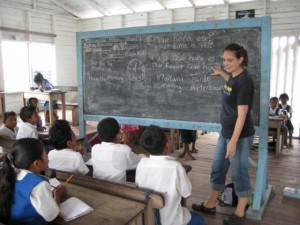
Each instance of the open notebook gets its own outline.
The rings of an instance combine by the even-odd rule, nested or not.
[[[79,199],[75,197],[72,197],[68,199],[60,204],[60,215],[65,221],[69,221],[73,220],[77,218],[93,211],[93,208],[92,208],[88,205]]]

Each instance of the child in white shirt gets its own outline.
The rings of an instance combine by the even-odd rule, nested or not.
[[[3,116],[3,124],[0,128],[0,136],[15,140],[19,129],[17,125],[17,116],[15,112],[11,111],[9,112],[5,112]],[[2,148],[2,149],[4,153],[9,151],[11,149],[6,148]]]
[[[93,177],[107,180],[120,183],[126,183],[126,170],[135,169],[140,160],[141,157],[145,157],[142,154],[138,155],[133,152],[130,147],[124,144],[119,144],[121,137],[120,128],[118,122],[113,118],[106,118],[99,122],[97,127],[97,131],[98,135],[103,143],[94,145],[92,149],[92,156],[91,160],[93,167]]]
[[[191,194],[192,186],[184,168],[182,166],[174,157],[168,156],[170,153],[169,143],[166,136],[163,132],[161,128],[152,125],[145,130],[141,138],[141,145],[150,153],[150,157],[141,159],[141,160],[137,167],[136,174],[136,182],[137,186],[163,193],[165,198],[165,206],[160,210],[161,225],[204,225],[205,222],[203,217],[181,206],[181,199],[189,197]]]
[[[56,120],[52,126],[49,131],[49,137],[51,142],[55,149],[50,151],[48,155],[49,159],[49,168],[84,175],[88,174],[89,170],[84,161],[82,156],[83,152],[79,152],[79,149],[76,148],[76,137],[69,124],[67,120]]]
[[[24,106],[20,111],[20,117],[24,123],[20,125],[19,130],[17,134],[16,139],[27,138],[33,138],[38,139],[37,126],[39,119],[37,111],[35,106]]]
[[[1,179],[0,188],[0,223],[2,222],[6,224],[34,224],[45,225],[54,220],[58,215],[60,210],[59,207],[61,196],[66,193],[66,188],[63,184],[59,186],[52,192],[47,178],[38,175],[38,173],[47,169],[48,167],[48,158],[42,142],[33,138],[24,138],[17,141],[13,146],[12,152],[6,155],[0,157],[3,162],[0,168],[0,175]]]

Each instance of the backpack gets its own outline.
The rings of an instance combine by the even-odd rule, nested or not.
[[[237,196],[234,188],[234,184],[232,183],[230,183],[226,185],[224,189],[221,193],[221,194],[220,198],[218,198],[220,207],[221,206],[237,206],[238,201],[238,197]]]

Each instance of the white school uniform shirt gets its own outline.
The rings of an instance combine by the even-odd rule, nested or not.
[[[282,109],[278,107],[277,107],[273,109],[270,107],[269,108],[269,114],[272,115],[277,116],[276,113],[277,109],[278,111],[278,116],[283,115]]]
[[[17,133],[18,133],[19,128],[17,125],[14,129],[14,131],[13,131],[7,127],[3,124],[0,128],[0,135],[3,135],[7,136],[11,139],[15,140],[16,138]]]
[[[0,128],[0,135],[2,135],[6,136],[11,139],[16,140],[16,136],[18,132],[19,129],[17,125],[14,129],[14,131],[12,131],[12,130],[8,128],[3,124]],[[10,148],[6,148],[2,147],[0,147],[0,151],[1,149],[2,148],[3,153],[4,152],[6,152],[10,151]]]
[[[43,181],[33,188],[31,193],[30,196],[31,203],[38,213],[40,215],[48,222],[53,221],[58,215],[60,211],[60,209],[52,195],[51,187],[49,183],[47,181]],[[20,170],[20,171],[17,176],[17,180],[21,180],[28,174],[26,173],[31,173],[30,171],[26,170]]]
[[[170,156],[152,156],[152,155],[148,158],[143,158],[138,165],[136,171],[136,176],[135,181],[138,187],[144,188],[159,192],[163,194],[165,199],[165,206],[159,210],[160,212],[161,223],[164,225],[186,225],[191,219],[191,215],[188,209],[181,206],[181,199],[182,197],[186,198],[191,195],[192,186],[184,168],[182,166],[180,162],[177,162],[175,158]]]
[[[100,179],[103,179],[115,182],[122,183],[126,183],[126,170],[132,169],[136,168],[141,158],[146,156],[142,154],[138,155],[133,152],[130,147],[124,144],[119,144],[108,142],[102,142],[101,144],[97,144],[93,146],[92,151],[92,155],[91,160],[93,167],[93,177]]]
[[[289,104],[284,104],[286,105],[281,104],[282,108],[282,109],[288,111],[286,109],[288,105]],[[291,106],[290,105],[289,113],[293,113],[293,110]]]
[[[37,126],[38,125],[34,125],[27,122],[25,122],[20,125],[19,130],[17,134],[16,139],[27,138],[33,138],[38,139]]]
[[[88,167],[86,166],[82,156],[79,152],[76,152],[71,149],[62,149],[60,150],[51,150],[48,154],[49,164],[49,168],[50,168],[63,171],[70,172],[83,175],[86,175],[89,171]]]

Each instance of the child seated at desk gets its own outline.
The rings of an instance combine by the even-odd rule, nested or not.
[[[284,114],[281,108],[280,109],[278,105],[279,99],[276,97],[272,97],[271,99],[270,97],[269,110],[269,116],[278,117],[282,118],[283,120],[282,125],[281,123],[281,127],[282,131],[286,130],[285,121],[287,117]]]
[[[0,188],[0,222],[7,224],[42,225],[54,220],[58,216],[60,209],[59,207],[61,196],[66,193],[66,187],[63,185],[58,186],[52,194],[51,189],[48,179],[37,174],[47,169],[48,167],[48,158],[42,142],[33,138],[25,138],[17,141],[13,146],[12,152],[7,155],[1,156],[3,163],[0,169],[0,175],[1,179]]]
[[[141,159],[141,160],[137,167],[136,176],[136,183],[138,187],[144,188],[163,193],[165,197],[165,206],[160,210],[161,225],[173,225],[175,224],[180,225],[204,225],[204,218],[196,213],[194,212],[189,212],[189,210],[181,206],[181,197],[186,198],[191,195],[192,186],[184,168],[183,169],[182,164],[173,157],[167,155],[171,153],[168,139],[161,128],[152,125],[145,130],[141,138],[141,145],[150,153],[150,157]]]
[[[286,126],[288,130],[289,135],[289,147],[292,147],[292,136],[294,128],[292,123],[291,120],[293,112],[293,110],[291,106],[287,104],[288,99],[289,101],[289,97],[286,93],[282,93],[279,98],[281,102],[281,104],[279,104],[279,108],[281,108],[286,116],[287,118],[286,122]],[[284,142],[287,146],[287,134],[284,138]]]
[[[141,157],[146,157],[142,154],[138,155],[133,152],[130,147],[124,144],[119,144],[121,137],[120,128],[118,122],[113,118],[106,118],[98,123],[97,130],[98,135],[103,143],[94,145],[92,149],[92,156],[91,160],[93,167],[93,177],[107,180],[120,183],[126,183],[126,170],[135,169],[140,160]]]
[[[33,97],[31,98],[29,98],[27,104],[29,106],[35,106],[38,114],[39,114],[39,102],[37,98]],[[41,115],[38,115],[39,119],[39,121],[37,125],[37,130],[40,131],[45,131],[46,129],[47,128],[43,126],[41,117],[39,116]]]
[[[276,97],[272,97],[271,99],[270,97],[269,110],[269,116],[278,117],[282,118],[284,120],[281,123],[281,128],[280,128],[283,135],[286,135],[287,129],[287,127],[285,125],[286,117],[283,112],[281,108],[280,109],[278,105],[279,99]],[[269,128],[270,131],[275,130],[277,130],[274,128]],[[275,136],[273,136],[273,142],[275,142]]]
[[[33,138],[38,139],[37,126],[39,119],[37,111],[35,106],[24,106],[20,111],[20,117],[23,122],[25,122],[20,125],[16,138],[16,139],[27,138]]]
[[[5,112],[3,116],[3,124],[0,128],[0,136],[15,140],[19,129],[17,125],[17,116],[15,112],[13,111],[9,111],[11,112]],[[9,151],[9,149],[7,148],[2,148],[2,150],[4,153]]]
[[[69,124],[67,120],[56,120],[51,128],[50,127],[49,136],[50,140],[55,149],[50,151],[48,155],[49,159],[49,168],[84,175],[86,175],[89,171],[88,167],[86,166],[82,156],[83,152],[79,152],[80,149],[76,149],[76,137]]]
[[[37,73],[34,78],[34,81],[37,86],[38,87],[31,87],[31,90],[35,90],[37,89],[42,92],[46,90],[46,91],[49,90],[53,89],[55,87],[46,79],[45,79],[41,73]],[[44,104],[45,116],[45,120],[46,124],[50,122],[49,111],[49,102],[47,101],[46,100]],[[56,99],[55,101],[54,99],[53,104],[53,114],[55,119],[58,119],[57,112],[56,114],[56,109],[58,108]]]

